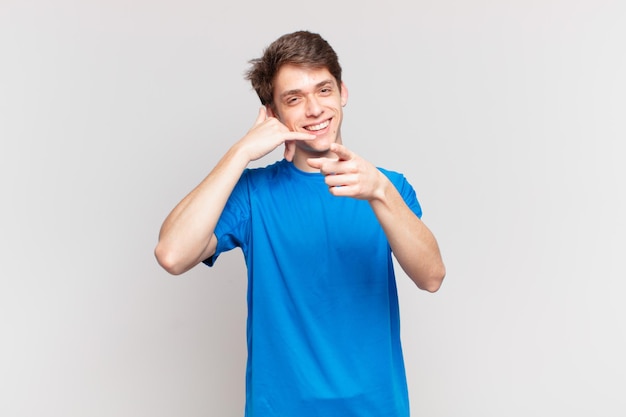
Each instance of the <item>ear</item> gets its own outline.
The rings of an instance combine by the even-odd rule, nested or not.
[[[348,100],[348,96],[349,96],[348,90],[344,82],[342,80],[341,87],[341,94],[340,92],[341,98],[341,103],[342,107],[346,105]]]
[[[272,106],[270,105],[265,105],[266,109],[267,116],[270,117],[278,118],[278,117],[272,108]]]

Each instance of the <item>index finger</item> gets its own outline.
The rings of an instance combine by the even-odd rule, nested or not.
[[[349,149],[342,145],[337,143],[333,143],[329,149],[339,157],[339,160],[349,160],[353,158],[354,156],[353,152],[349,150]]]

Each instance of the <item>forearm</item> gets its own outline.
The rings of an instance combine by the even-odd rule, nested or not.
[[[160,230],[158,243],[155,249],[155,255],[160,265],[171,273],[177,275],[185,272],[214,253],[217,242],[214,237],[214,229],[228,199],[249,160],[236,144],[228,151],[203,181],[186,196],[172,211],[165,220]]]
[[[419,288],[432,292],[438,291],[445,275],[445,268],[436,239],[428,228],[408,207],[394,186],[389,181],[385,181],[378,198],[369,201],[387,237],[395,257],[405,272]]]

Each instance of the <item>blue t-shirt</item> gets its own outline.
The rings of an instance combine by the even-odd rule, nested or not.
[[[216,253],[204,262],[211,267],[221,252],[239,247],[243,250],[248,272],[248,294],[246,396],[246,417],[409,417],[408,393],[401,345],[398,300],[390,246],[382,229],[367,201],[330,195],[322,174],[302,172],[286,159],[264,168],[246,169],[232,192],[215,230],[218,241]],[[421,209],[412,187],[402,174],[380,169],[391,180],[415,215],[421,216]]]

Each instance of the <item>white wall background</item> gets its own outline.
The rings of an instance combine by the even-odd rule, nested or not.
[[[626,414],[625,238],[624,141],[626,137],[626,3],[606,0],[450,0],[333,2],[156,1],[0,0],[0,262],[0,416],[38,416],[89,417],[242,416],[245,353],[245,273],[240,252],[228,253],[213,270],[201,266],[180,277],[171,277],[157,266],[152,253],[160,224],[171,208],[206,175],[221,154],[253,124],[259,101],[242,77],[247,65],[274,37],[299,28],[320,32],[338,50],[351,95],[343,131],[345,144],[376,164],[404,172],[413,183],[424,208],[424,219],[439,239],[449,274],[436,295],[419,292],[399,270],[404,342],[414,416],[622,416]]]

